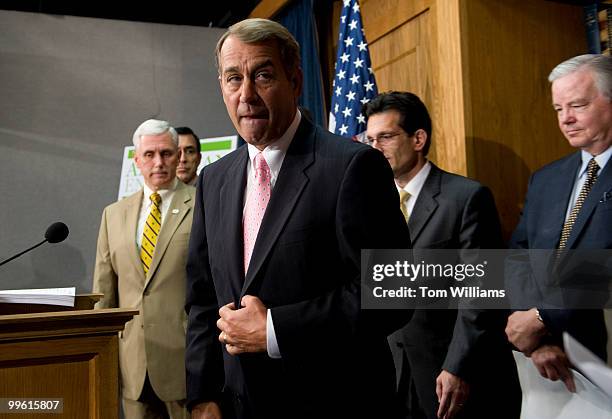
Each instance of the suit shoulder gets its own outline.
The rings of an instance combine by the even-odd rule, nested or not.
[[[316,126],[315,129],[315,135],[317,139],[317,148],[323,148],[332,153],[351,155],[357,153],[361,150],[371,149],[371,147],[359,142],[353,140],[349,138],[340,136],[327,131],[320,127]]]
[[[487,187],[478,181],[458,174],[448,172],[438,168],[436,169],[440,171],[441,183],[442,187],[446,187],[455,190],[469,191],[474,192],[483,189],[488,189]]]
[[[112,212],[116,211],[121,210],[133,204],[133,203],[138,202],[142,199],[142,188],[136,192],[106,206],[104,209],[105,212]]]
[[[560,169],[570,164],[578,163],[580,158],[579,153],[580,152],[576,152],[549,163],[535,171],[532,176],[535,177],[547,176],[550,175],[555,177]]]

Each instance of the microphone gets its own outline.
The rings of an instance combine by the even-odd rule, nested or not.
[[[53,243],[58,243],[64,241],[68,235],[69,231],[67,225],[62,222],[55,222],[48,227],[44,235],[45,239],[39,243],[15,255],[10,258],[0,262],[0,266],[40,246],[46,242]]]

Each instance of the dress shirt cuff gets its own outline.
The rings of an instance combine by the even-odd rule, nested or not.
[[[270,309],[267,309],[266,339],[267,347],[267,352],[270,358],[276,359],[280,359],[281,357],[280,349],[279,349],[276,337]]]

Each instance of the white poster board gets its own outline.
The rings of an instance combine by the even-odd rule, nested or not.
[[[143,178],[134,161],[134,146],[125,146],[124,151],[118,195],[118,200],[130,195],[141,189],[143,185]],[[198,174],[204,166],[219,159],[237,148],[237,135],[227,136],[200,139],[200,147],[202,158],[197,170]]]

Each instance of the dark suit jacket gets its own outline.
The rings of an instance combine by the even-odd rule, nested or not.
[[[404,360],[401,351],[405,351],[410,369],[398,365],[400,372],[411,376],[409,400],[410,410],[421,410],[429,418],[435,418],[438,406],[435,388],[435,380],[443,368],[465,380],[471,385],[471,394],[463,410],[466,418],[490,417],[493,411],[497,417],[517,417],[520,409],[520,392],[510,348],[505,344],[504,326],[506,317],[502,311],[418,309],[408,324],[389,338],[396,362]],[[420,249],[495,249],[504,248],[498,216],[493,197],[489,189],[473,180],[443,171],[433,164],[418,198],[408,222],[413,248]],[[491,378],[491,371],[495,371],[495,379]]]
[[[520,221],[512,236],[511,247],[519,249],[553,249],[557,248],[577,172],[581,164],[581,153],[577,152],[537,170],[531,177],[524,208]],[[574,225],[565,249],[612,249],[612,199],[603,199],[604,195],[612,193],[612,165],[609,161],[600,174],[590,193],[586,199]],[[602,310],[542,309],[540,311],[548,330],[553,333],[552,340],[560,344],[562,331],[566,331],[601,357],[606,359],[606,348],[607,336]],[[532,273],[539,268],[527,262],[517,261],[508,265],[506,276],[509,287],[520,295],[520,291],[527,289],[534,291],[544,289],[547,284],[533,284],[534,278]],[[536,303],[545,299],[544,295],[530,295],[525,298]]]
[[[252,415],[238,413],[238,417],[285,418],[357,417],[364,413],[391,418],[394,387],[393,363],[385,336],[400,326],[407,311],[381,321],[377,316],[388,317],[368,310],[360,311],[360,248],[409,248],[408,231],[397,204],[398,197],[390,167],[379,151],[331,134],[303,119],[287,152],[260,229],[246,277],[243,271],[242,217],[248,152],[244,146],[203,170],[199,181],[188,262],[187,310],[189,317],[186,358],[188,399],[191,406],[199,401],[218,400],[226,394]],[[246,294],[258,296],[271,311],[282,359],[273,360],[265,353],[230,356],[218,342],[218,308],[230,302],[237,302]]]

